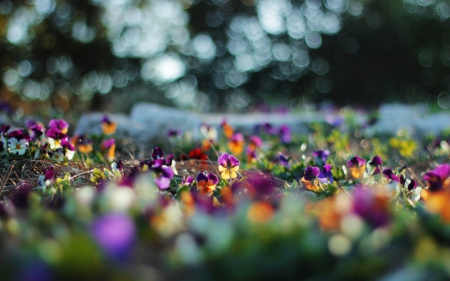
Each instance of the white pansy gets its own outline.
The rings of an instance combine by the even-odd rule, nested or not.
[[[10,138],[8,141],[8,148],[10,153],[20,155],[24,155],[27,150],[29,145],[27,140],[23,139],[20,140],[20,141],[15,138]]]

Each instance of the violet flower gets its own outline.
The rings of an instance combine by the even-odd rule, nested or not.
[[[409,191],[411,191],[415,189],[416,189],[417,185],[417,182],[413,179],[408,185],[408,187],[407,187]]]
[[[52,128],[60,131],[61,133],[66,134],[67,134],[69,126],[69,125],[65,120],[61,119],[51,119],[49,123],[49,128],[52,129]]]
[[[382,172],[384,176],[388,179],[392,180],[393,181],[400,182],[400,180],[398,176],[390,169],[384,169]]]
[[[384,195],[378,194],[374,194],[368,190],[363,188],[359,188],[354,191],[353,195],[354,199],[352,208],[354,213],[364,219],[372,226],[375,228],[377,227],[386,225],[389,221],[389,205],[388,198]]]
[[[211,196],[215,189],[219,181],[219,179],[216,174],[210,173],[198,173],[198,174],[196,178],[197,184],[197,188],[201,194],[203,194]]]
[[[218,159],[220,176],[224,179],[229,180],[233,179],[237,177],[237,172],[239,169],[240,161],[235,157],[234,156],[227,153],[223,153]]]
[[[350,174],[354,179],[358,179],[363,176],[365,169],[366,160],[363,159],[357,156],[356,156],[347,161],[347,166],[350,170]]]
[[[316,178],[318,177],[320,173],[320,169],[317,167],[313,166],[309,166],[305,168],[304,175],[301,179],[300,181],[306,189],[314,191],[319,191],[321,188],[319,180]]]
[[[381,170],[382,160],[379,156],[374,156],[372,160],[368,163],[372,166],[375,167],[372,174],[375,175],[380,174]]]
[[[127,260],[131,253],[134,243],[136,235],[136,229],[134,223],[129,216],[123,214],[111,213],[98,218],[93,222],[90,228],[90,232],[94,239],[101,248],[107,257],[114,261],[122,262]]]
[[[150,163],[149,168],[154,172],[156,176],[155,178],[155,182],[160,190],[164,190],[170,187],[170,179],[174,178],[174,173],[171,167],[167,166],[165,160],[163,159],[158,159],[148,162]]]
[[[427,181],[428,186],[431,192],[432,191],[436,191],[440,190],[444,188],[449,188],[450,186],[450,178],[449,180],[450,172],[450,165],[448,164],[442,164],[434,169],[434,170],[427,172],[423,177],[424,180]]]
[[[282,142],[285,143],[291,143],[292,140],[290,127],[287,125],[281,125],[279,128],[278,133]]]
[[[320,172],[318,176],[318,178],[321,182],[326,183],[332,183],[333,181],[334,180],[331,172],[332,166],[331,164],[325,164],[323,168]]]
[[[309,166],[305,168],[304,174],[303,178],[308,181],[310,181],[316,178],[320,173],[320,169],[317,167],[313,166]]]
[[[313,152],[313,156],[317,159],[315,160],[320,160],[324,163],[326,162],[330,154],[330,151],[328,150],[318,150]]]

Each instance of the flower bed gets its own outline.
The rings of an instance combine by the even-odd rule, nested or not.
[[[288,126],[257,125],[253,135],[243,135],[224,121],[222,133],[204,123],[199,129],[205,138],[199,143],[189,141],[189,132],[182,133],[183,128],[168,132],[167,141],[173,148],[172,154],[154,147],[150,159],[115,159],[115,149],[123,150],[121,140],[114,140],[115,122],[106,116],[102,120],[103,134],[88,136],[68,136],[69,125],[63,119],[52,119],[46,127],[38,121],[28,121],[25,128],[12,128],[6,124],[1,127],[1,180],[0,229],[1,241],[0,268],[2,280],[329,280],[422,280],[426,278],[449,279],[450,246],[450,198],[449,131],[417,141],[410,138],[404,130],[395,135],[379,134],[367,139],[362,130],[347,113],[347,121],[310,124],[310,134],[294,135]]]

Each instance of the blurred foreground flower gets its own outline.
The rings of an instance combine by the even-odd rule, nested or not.
[[[125,261],[130,257],[136,234],[135,226],[130,217],[124,214],[113,213],[102,216],[96,219],[91,226],[90,231],[95,240],[102,249],[107,257],[115,261]]]

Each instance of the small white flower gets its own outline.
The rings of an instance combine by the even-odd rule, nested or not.
[[[57,149],[61,148],[61,140],[57,139],[54,139],[50,137],[48,139],[49,146],[50,144],[50,149]]]
[[[17,155],[21,155],[25,154],[25,153],[28,148],[28,141],[24,139],[22,139],[19,141],[15,138],[10,138],[8,141],[9,152]]]
[[[57,162],[62,162],[64,160],[64,156],[61,152],[57,151],[58,152],[54,152],[52,156],[52,160],[56,161]]]
[[[69,149],[68,149],[65,151],[65,155],[68,160],[72,160],[73,157],[75,153],[76,152]]]

